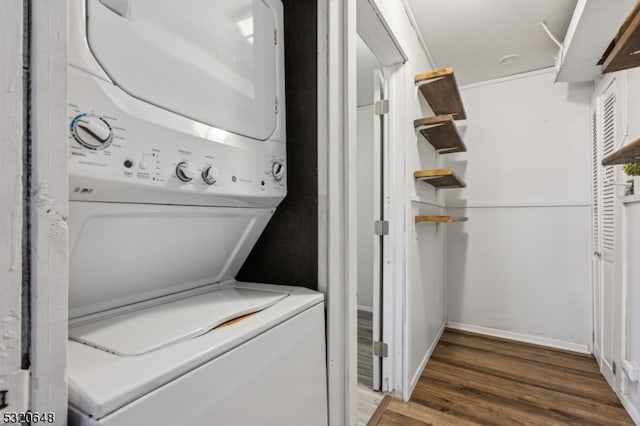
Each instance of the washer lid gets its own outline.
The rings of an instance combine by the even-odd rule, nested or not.
[[[67,376],[69,384],[69,402],[71,406],[88,416],[99,419],[143,397],[155,394],[162,393],[163,386],[190,372],[196,372],[198,367],[218,359],[241,345],[250,344],[255,337],[268,335],[269,331],[290,320],[309,309],[322,303],[323,295],[303,287],[288,287],[265,284],[245,283],[236,283],[235,289],[252,290],[262,293],[266,291],[288,295],[277,303],[245,319],[227,327],[220,327],[209,333],[139,356],[118,356],[73,340],[69,342],[67,356]],[[227,384],[215,383],[211,385],[219,392]],[[243,371],[251,376],[251,366],[247,366]],[[257,354],[258,357],[264,358],[274,354]]]
[[[237,288],[225,288],[151,307],[91,322],[70,327],[69,332],[70,339],[121,356],[132,356],[145,354],[185,340],[200,336],[229,321],[264,309],[285,298],[288,294],[284,292],[257,290]]]
[[[275,12],[261,0],[199,0],[164,2],[153,0],[88,0],[87,17],[88,42],[95,57],[115,84],[134,97],[195,120],[224,130],[261,140],[267,140],[276,128],[276,77]]]

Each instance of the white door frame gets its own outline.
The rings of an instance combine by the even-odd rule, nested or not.
[[[55,424],[66,425],[67,391],[66,367],[68,325],[68,181],[67,162],[68,158],[67,79],[67,0],[52,2],[30,1],[31,7],[31,143],[32,147],[31,170],[31,297],[31,349],[30,353],[31,373],[30,410],[40,412],[55,412]]]
[[[357,412],[357,276],[356,143],[357,110],[356,105],[356,47],[357,19],[366,18],[368,31],[361,31],[360,35],[386,68],[405,61],[407,57],[400,48],[373,0],[357,0],[358,12],[356,17],[356,2],[345,0],[318,0],[318,144],[319,236],[319,288],[326,296],[329,422],[332,426],[355,425]],[[402,348],[392,348],[391,353],[400,354],[383,362],[383,378],[386,371],[391,377],[389,387],[395,388],[394,372],[402,372],[393,364],[402,361]],[[394,319],[395,327],[402,327],[402,322],[395,321],[398,294],[392,294],[389,305],[383,306],[385,317]],[[390,81],[394,76],[385,71],[388,87],[393,87]],[[396,290],[385,286],[383,298]],[[370,43],[375,38],[383,42]],[[383,280],[390,274],[384,272]]]
[[[355,3],[348,0],[318,0],[318,76],[318,167],[319,275],[318,290],[325,294],[327,321],[327,354],[328,412],[329,424],[333,426],[355,425],[356,385],[350,378],[357,373],[356,358],[350,358],[349,354],[356,353],[352,343],[357,334],[355,318],[348,309],[349,303],[356,303],[356,290],[344,283],[357,283],[357,272],[355,259],[356,227],[350,217],[355,215],[354,195],[355,187],[355,167],[350,167],[347,162],[350,157],[347,142],[355,139],[355,117],[348,117],[349,105],[356,105],[355,87],[349,87],[348,82],[355,78],[356,68],[355,60],[356,52],[355,39],[347,46],[347,34],[355,31]]]
[[[388,141],[388,113],[377,109],[382,107],[382,103],[378,107],[379,102],[388,102],[388,91],[382,70],[375,68],[373,79],[373,113],[371,118],[373,122],[373,162],[370,166],[373,170],[373,221],[386,221],[388,217],[383,214],[389,210],[383,204],[385,198],[385,186],[383,181],[386,167],[383,150]],[[384,270],[388,256],[384,249],[385,242],[390,238],[383,235],[377,235],[372,232],[370,239],[373,245],[373,268],[372,275],[373,279],[372,318],[372,334],[373,342],[384,342],[384,337],[382,331],[382,322],[383,315],[382,304],[383,300],[381,292],[383,287],[383,280]],[[379,391],[385,391],[382,385],[385,381],[382,375],[382,365],[387,360],[374,352],[372,361],[373,365],[372,384],[373,389]],[[373,226],[369,226],[369,232],[373,231]]]
[[[404,281],[393,279],[398,265],[394,264],[394,247],[404,247],[404,235],[397,231],[403,218],[397,216],[392,204],[391,188],[394,181],[393,170],[397,170],[393,165],[391,144],[394,143],[391,136],[398,134],[399,130],[404,128],[406,117],[403,116],[403,100],[399,95],[405,83],[402,65],[409,59],[385,20],[382,13],[374,0],[357,0],[356,32],[381,64],[384,84],[384,98],[389,102],[389,112],[383,120],[384,124],[382,131],[382,162],[381,166],[382,178],[381,196],[383,200],[382,210],[382,219],[390,222],[389,235],[383,238],[381,243],[382,257],[382,273],[380,278],[382,311],[381,340],[389,346],[388,357],[382,358],[381,385],[381,392],[402,394],[403,385],[402,378],[404,355]],[[357,87],[357,82],[355,78],[350,82]],[[395,258],[397,263],[405,260]]]

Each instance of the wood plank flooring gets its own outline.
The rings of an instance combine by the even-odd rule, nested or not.
[[[373,313],[358,309],[358,383],[362,384],[369,388],[373,388],[373,355],[372,351],[373,331]]]
[[[633,425],[632,421],[600,373],[592,356],[455,330],[447,329],[439,342],[414,391],[410,402],[406,403],[386,397],[368,424],[384,426],[394,425],[546,425]]]

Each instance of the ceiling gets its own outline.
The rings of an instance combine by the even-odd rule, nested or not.
[[[578,0],[408,0],[418,28],[435,63],[436,68],[453,67],[459,84],[468,84],[535,70],[553,66],[558,48],[538,24],[543,20],[556,37],[562,43]],[[520,58],[518,62],[508,65],[500,65],[500,58],[516,53]]]

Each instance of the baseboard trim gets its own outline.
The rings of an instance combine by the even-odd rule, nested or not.
[[[373,307],[366,306],[362,305],[358,305],[357,308],[359,311],[363,311],[371,313],[373,313]]]
[[[446,324],[443,324],[436,337],[432,343],[420,364],[419,368],[414,374],[412,378],[410,383],[409,392],[405,395],[402,396],[405,401],[409,401],[414,390],[418,382],[425,367],[437,345],[446,327]]]
[[[591,349],[588,345],[584,345],[576,343],[559,340],[538,336],[514,332],[491,328],[448,321],[447,327],[460,330],[518,341],[528,343],[581,353],[588,354],[592,353]]]
[[[629,415],[636,425],[640,425],[640,413],[638,408],[633,405],[633,404],[626,395],[620,395],[620,399],[623,406]]]

